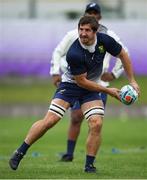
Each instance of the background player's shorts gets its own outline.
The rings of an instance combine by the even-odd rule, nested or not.
[[[107,93],[99,93],[103,102],[105,108],[106,105],[107,99]],[[71,110],[77,110],[81,108],[79,101],[74,102],[76,103],[71,107]]]
[[[100,95],[104,105],[104,108],[106,106],[107,98],[107,93],[100,93]]]
[[[84,103],[95,100],[101,100],[101,98],[100,93],[93,91],[89,91],[76,85],[76,84],[65,82],[61,82],[59,86],[56,91],[55,95],[54,95],[53,99],[58,98],[63,100],[69,103],[72,108],[77,100],[78,101],[79,101],[80,106]]]
[[[71,110],[77,110],[81,108],[79,101],[74,102],[76,103],[71,107]]]

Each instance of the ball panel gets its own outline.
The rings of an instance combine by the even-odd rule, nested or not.
[[[138,98],[138,94],[137,93],[133,87],[129,85],[126,85],[122,87],[120,92],[120,96],[121,102],[125,104],[126,105],[130,105],[134,103]]]

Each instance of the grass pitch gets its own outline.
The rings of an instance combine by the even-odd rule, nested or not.
[[[46,135],[34,144],[30,149],[20,165],[18,170],[16,171],[11,170],[8,165],[8,161],[11,154],[20,144],[23,140],[28,130],[32,124],[37,118],[33,117],[19,118],[1,118],[0,125],[0,179],[56,179],[103,179],[107,178],[112,179],[119,179],[117,178],[126,179],[143,179],[147,178],[147,119],[135,119],[131,120],[123,119],[123,121],[118,118],[109,120],[105,118],[103,127],[102,136],[103,138],[101,147],[96,159],[95,165],[99,171],[95,174],[88,174],[83,172],[83,170],[85,159],[85,142],[87,135],[88,130],[86,121],[83,122],[81,133],[76,147],[75,156],[74,161],[67,163],[59,162],[60,154],[65,151],[66,147],[66,137],[68,125],[68,120],[67,116],[62,120],[52,129],[48,131]]]

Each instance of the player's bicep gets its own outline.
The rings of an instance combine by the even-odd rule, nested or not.
[[[129,57],[127,52],[122,48],[120,52],[117,57],[120,59],[122,60],[120,61],[122,61],[127,58],[128,60]]]

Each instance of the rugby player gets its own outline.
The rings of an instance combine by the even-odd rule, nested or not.
[[[50,73],[52,77],[54,85],[57,87],[61,80],[61,74],[65,72],[67,70],[67,66],[66,55],[68,50],[71,45],[78,37],[78,30],[77,28],[73,30],[68,32],[63,39],[55,49],[52,56]],[[66,153],[62,155],[61,160],[62,161],[69,162],[73,160],[74,156],[74,152],[77,140],[80,133],[80,129],[84,116],[81,109],[79,102],[77,101],[71,109],[70,118],[71,119],[68,131],[67,148],[67,149]],[[96,81],[101,85],[107,87],[109,86],[109,82],[120,77],[124,70],[120,59],[116,58],[115,64],[111,72],[108,72],[112,56],[110,53],[106,52],[104,59],[103,65],[103,69],[102,76]],[[98,24],[101,19],[101,10],[100,6],[96,3],[90,3],[86,6],[84,15],[88,15],[93,16],[98,20]],[[128,53],[128,49],[123,44],[118,36],[113,31],[108,29],[108,28],[101,24],[99,24],[98,31],[98,32],[107,34],[112,37],[119,43],[121,44],[127,53]],[[103,92],[101,92],[101,96],[104,106],[105,107],[107,100],[107,94]]]
[[[23,157],[26,153],[30,146],[34,143],[41,137],[61,119],[68,108],[74,105],[76,101],[79,101],[82,111],[88,124],[89,129],[88,134],[86,146],[86,155],[85,162],[84,171],[90,173],[96,173],[96,168],[94,165],[94,161],[100,146],[101,138],[101,132],[104,113],[104,108],[102,100],[99,92],[104,92],[117,99],[120,100],[119,95],[120,90],[116,88],[111,88],[100,85],[96,82],[102,72],[104,57],[107,51],[114,56],[118,56],[121,60],[129,82],[134,88],[139,95],[139,87],[134,77],[131,61],[128,55],[124,50],[121,45],[108,35],[100,33],[97,33],[98,27],[99,26],[97,21],[94,17],[90,16],[84,16],[79,20],[78,27],[79,38],[75,40],[69,49],[67,53],[67,57],[68,67],[62,78],[62,80],[58,88],[50,105],[47,113],[43,119],[38,121],[33,124],[26,137],[24,141],[21,145],[13,154],[9,161],[9,165],[13,170],[17,169],[19,164]]]

